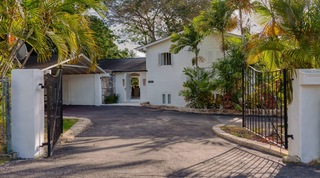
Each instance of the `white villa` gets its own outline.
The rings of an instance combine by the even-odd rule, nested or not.
[[[167,105],[172,106],[183,107],[187,104],[182,96],[179,96],[179,92],[183,89],[182,83],[187,79],[182,70],[187,67],[192,67],[192,59],[194,55],[187,47],[182,50],[177,54],[172,54],[168,51],[172,43],[168,37],[138,48],[136,49],[140,51],[146,53],[147,84],[146,89],[146,101],[150,102],[150,104],[157,105]],[[223,54],[220,49],[221,39],[220,34],[213,34],[206,37],[203,41],[199,46],[200,50],[200,55],[206,59],[204,63],[199,63],[199,66],[205,68],[210,68],[213,62],[217,61],[218,58],[222,58]],[[232,33],[227,35],[233,35]]]
[[[187,67],[193,67],[191,60],[195,55],[186,47],[177,54],[170,54],[169,49],[172,43],[168,37],[137,48],[137,50],[146,53],[146,58],[119,59],[115,60],[110,59],[100,60],[96,71],[88,73],[88,68],[92,65],[89,59],[83,55],[79,56],[81,60],[75,63],[71,60],[67,60],[59,63],[55,58],[45,63],[36,63],[36,59],[31,60],[27,66],[30,69],[36,68],[41,70],[45,73],[49,71],[54,74],[58,66],[62,66],[63,70],[63,103],[66,105],[92,105],[99,106],[103,104],[105,95],[115,94],[119,95],[118,103],[139,103],[148,102],[153,105],[163,105],[183,107],[187,104],[182,96],[179,96],[179,92],[183,89],[183,82],[187,80],[182,70]],[[199,46],[200,50],[200,55],[206,59],[204,63],[199,63],[199,66],[205,68],[211,68],[213,62],[217,61],[218,58],[222,58],[223,55],[220,49],[221,39],[220,35],[216,33],[206,37]],[[234,34],[227,34],[230,36],[238,36]]]

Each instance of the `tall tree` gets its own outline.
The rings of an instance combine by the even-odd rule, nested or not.
[[[200,11],[207,8],[211,0],[204,0],[200,1],[196,0],[121,0],[105,0],[106,3],[109,10],[108,17],[108,21],[112,24],[117,25],[125,27],[120,29],[121,36],[127,36],[131,42],[136,42],[139,44],[146,44],[156,40],[163,37],[170,36],[174,32],[178,32],[183,30],[183,26],[189,24],[195,16],[199,14]]]
[[[253,6],[250,1],[251,0],[228,0],[227,4],[232,8],[230,9],[238,10],[239,12],[239,23],[241,35],[244,40],[244,35],[243,18],[243,13],[247,14],[250,13],[253,7]]]
[[[320,15],[320,1],[278,0],[272,0],[268,1],[255,2],[255,8],[262,16],[265,21],[263,30],[259,33],[252,36],[248,43],[247,52],[247,64],[255,64],[266,70],[283,69],[289,69],[288,76],[291,78],[294,73],[293,69],[304,68],[319,68],[320,66]],[[287,87],[288,91],[288,99],[292,102],[292,85],[290,79]]]
[[[223,53],[224,59],[226,56],[225,50],[226,52],[225,33],[228,31],[232,30],[237,27],[237,22],[236,18],[232,16],[233,10],[227,5],[227,1],[223,0],[213,0],[211,3],[210,9],[206,11],[202,11],[200,15],[196,17],[195,17],[193,22],[197,30],[202,33],[206,34],[210,34],[216,31],[220,33],[221,35],[221,49]]]
[[[79,0],[48,0],[44,1],[40,0],[26,0],[22,1],[10,0],[4,0],[0,5],[0,52],[1,67],[0,72],[2,78],[16,63],[21,69],[23,67],[33,51],[37,54],[39,60],[44,61],[50,58],[55,48],[60,61],[67,58],[74,57],[81,53],[88,55],[94,62],[97,57],[96,44],[93,36],[93,32],[89,27],[88,18],[84,15],[87,9],[91,7],[97,10],[103,10],[99,0],[89,0],[85,1]],[[21,60],[17,60],[17,53],[25,44],[32,47],[27,55]]]
[[[171,40],[173,43],[170,47],[170,52],[174,53],[175,54],[179,53],[183,48],[188,47],[195,55],[194,59],[193,57],[192,60],[192,64],[199,68],[198,63],[204,60],[204,58],[200,56],[199,55],[200,49],[198,46],[202,41],[204,38],[204,36],[196,31],[193,26],[194,25],[184,26],[184,31],[180,33],[174,33],[170,36]]]
[[[99,59],[107,58],[108,59],[113,59],[126,58],[128,55],[128,50],[119,50],[117,44],[116,46],[115,42],[118,38],[109,28],[103,20],[95,16],[90,16],[90,28],[95,32],[94,35],[98,47],[100,47],[100,52]]]
[[[280,68],[316,68],[320,67],[320,36],[319,38],[320,30],[320,1],[278,0],[273,0],[266,2],[255,2],[256,10],[266,19],[263,30],[258,34],[253,36],[249,42],[248,50],[249,54],[247,60],[250,65],[259,61],[265,64],[269,69]]]

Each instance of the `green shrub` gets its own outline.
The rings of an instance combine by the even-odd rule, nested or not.
[[[215,105],[215,100],[213,92],[214,92],[215,88],[212,81],[213,77],[211,71],[206,71],[205,69],[201,68],[185,68],[183,72],[187,76],[187,80],[183,83],[184,89],[180,91],[179,95],[184,97],[185,101],[188,102],[187,107],[202,109],[213,108]]]
[[[244,57],[242,50],[242,45],[241,40],[237,39],[229,39],[228,43],[229,49],[227,55],[225,59],[219,59],[219,61],[213,64],[214,80],[214,85],[216,85],[218,90],[224,95],[222,105],[228,109],[234,108],[232,103],[239,103],[239,99],[241,98],[242,92],[241,86],[242,74],[242,69],[243,65]]]
[[[105,102],[105,104],[116,103],[118,102],[119,94],[112,94],[114,95],[105,96],[104,100]]]

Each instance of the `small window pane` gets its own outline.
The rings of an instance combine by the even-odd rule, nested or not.
[[[168,104],[171,104],[171,94],[168,94]]]
[[[160,65],[171,65],[171,53],[161,53],[160,56],[160,60],[159,58],[160,62],[159,61]]]
[[[165,104],[166,102],[166,95],[164,94],[162,94],[162,103]]]

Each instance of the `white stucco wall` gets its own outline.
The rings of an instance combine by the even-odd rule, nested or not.
[[[146,100],[146,94],[147,92],[146,85],[143,84],[143,80],[145,79],[146,81],[146,72],[119,72],[112,74],[114,75],[114,79],[115,93],[118,94],[119,94],[119,98],[118,102],[120,103],[135,102],[139,102],[139,103],[147,101]],[[140,100],[131,100],[130,97],[131,90],[130,79],[129,75],[134,73],[140,75],[139,79],[140,93]],[[128,88],[128,92],[127,90]]]
[[[100,106],[102,103],[102,95],[101,80],[100,78],[107,75],[108,74],[82,74],[80,75],[64,75],[63,78],[63,104],[68,105],[91,105]]]
[[[172,65],[160,66],[158,61],[159,55],[164,52],[168,52],[171,44],[170,40],[167,40],[160,43],[147,47],[146,52],[146,66],[148,71],[147,78],[147,100],[152,104],[159,105],[163,105],[162,100],[162,94],[171,94],[171,104],[164,104],[169,105],[181,107],[184,107],[186,104],[183,97],[179,96],[179,92],[183,89],[182,85],[186,78],[182,71],[186,67],[192,67],[192,58],[194,57],[194,53],[190,52],[187,47],[181,51],[177,54],[172,54]],[[199,45],[200,49],[200,55],[206,59],[204,63],[199,63],[199,67],[211,67],[213,62],[218,58],[224,57],[219,48],[221,41],[219,35],[215,34],[210,36],[206,37],[201,45]]]
[[[37,69],[17,69],[12,71],[12,87],[11,85],[12,102],[12,151],[18,153],[18,157],[23,158],[33,158],[37,157],[40,153],[40,149],[44,141],[44,89],[38,84],[44,84],[44,77],[43,72]]]
[[[288,107],[288,133],[293,135],[293,139],[289,139],[289,155],[293,156],[297,156],[301,158],[301,161],[307,163],[314,159],[320,158],[320,140],[317,138],[320,134],[320,91],[320,70],[315,70],[301,69],[296,71],[297,77],[294,78],[293,83],[293,99],[292,103]]]

